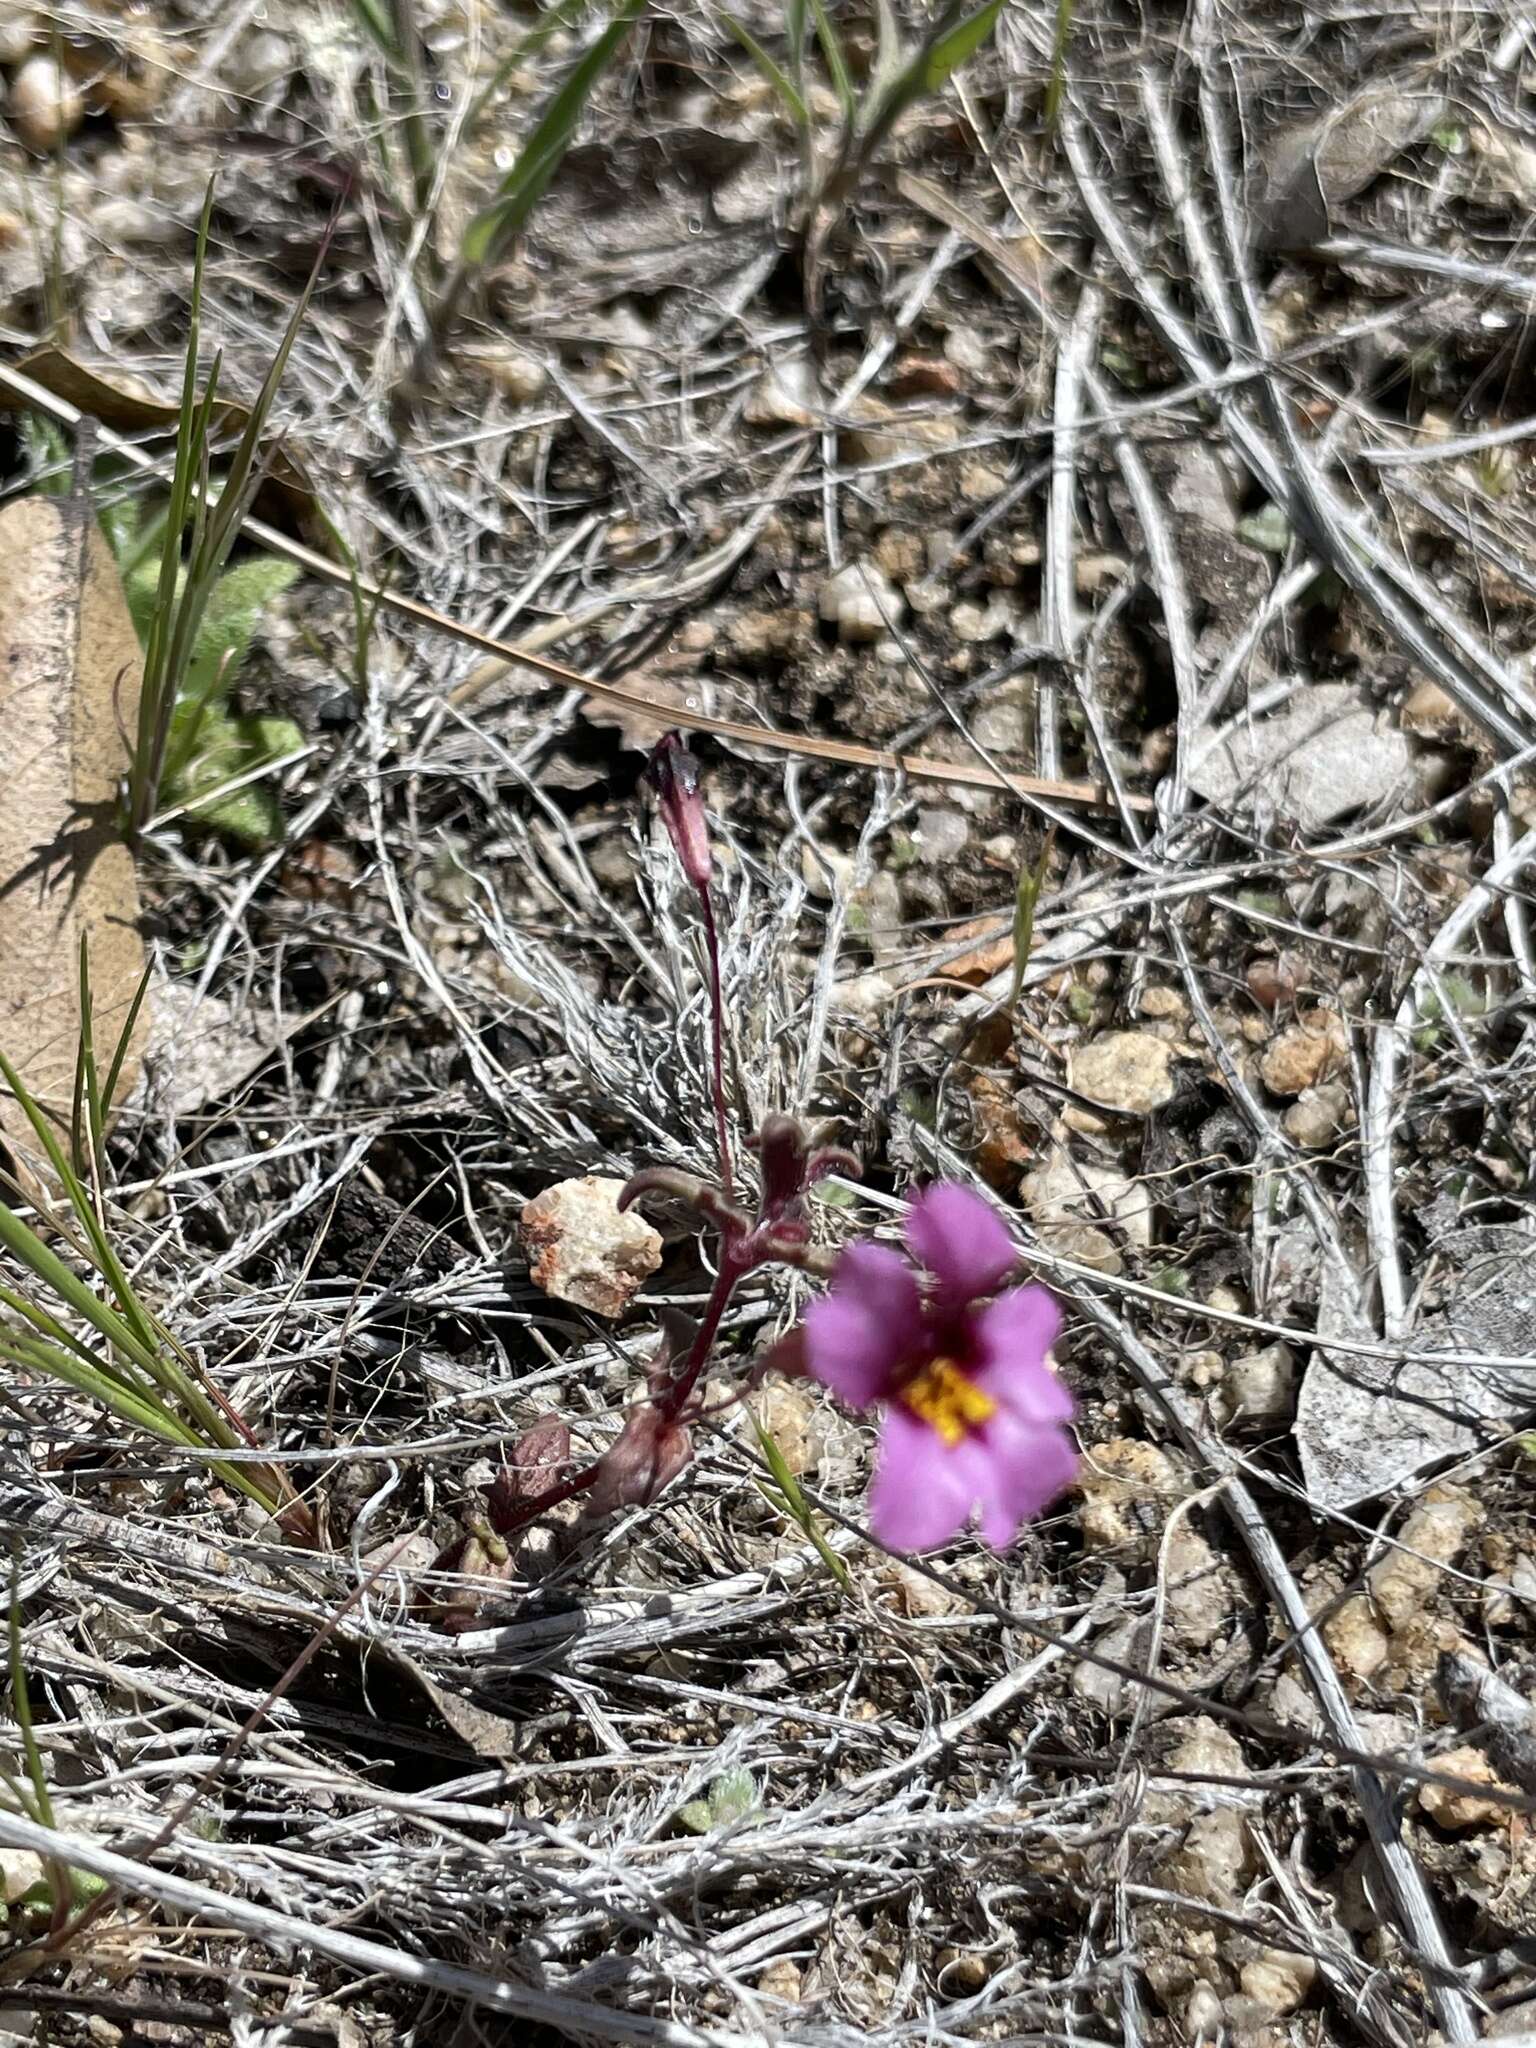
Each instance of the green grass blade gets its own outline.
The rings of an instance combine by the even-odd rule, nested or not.
[[[355,18],[384,54],[392,59],[397,56],[392,23],[388,10],[379,0],[351,0],[351,9]]]
[[[132,1327],[148,1369],[157,1373],[157,1330],[140,1305],[88,1195],[44,1113],[5,1055],[0,1053],[0,1072],[32,1127],[66,1193],[71,1209],[86,1235],[90,1260],[118,1298],[120,1317]],[[0,1219],[7,1215],[64,1274],[68,1275],[91,1303],[109,1313],[25,1224],[0,1205]]]
[[[809,114],[805,100],[787,75],[745,25],[734,15],[722,8],[721,17],[730,31],[754,61],[762,75],[779,95],[797,126],[803,130],[809,128]]]
[[[856,120],[856,101],[851,77],[841,39],[829,17],[823,0],[810,0],[818,36],[830,77],[846,123],[851,132]]]
[[[1053,849],[1055,832],[1053,826],[1048,831],[1033,869],[1021,869],[1017,880],[1013,927],[1013,969],[1008,1006],[1010,1013],[1016,1012],[1032,946],[1036,909]]]
[[[513,240],[542,195],[569,146],[585,104],[646,6],[646,0],[623,0],[619,10],[581,58],[549,104],[491,202],[470,221],[462,242],[461,259],[466,267],[480,267],[498,260]]]
[[[1048,130],[1053,132],[1058,124],[1066,89],[1067,59],[1071,41],[1075,10],[1075,0],[1057,0],[1053,37],[1051,72],[1044,109],[1045,123]]]
[[[871,130],[883,133],[900,114],[919,99],[939,92],[955,70],[979,49],[993,32],[1005,0],[988,0],[986,4],[950,28],[937,34],[896,76],[883,96]]]
[[[147,994],[152,970],[147,964],[126,1013],[125,1019],[114,1048],[102,1094],[102,1110],[108,1113],[116,1097],[124,1066]]]
[[[42,1758],[36,1739],[24,1663],[20,1613],[20,1547],[18,1539],[13,1546],[9,1609],[8,1645],[12,1712],[20,1731],[37,1818],[47,1827],[54,1828],[56,1823]]]
[[[6,1057],[0,1053],[0,1071],[29,1120],[63,1186],[71,1207],[87,1238],[87,1256],[112,1293],[116,1306],[102,1301],[12,1209],[0,1202],[0,1243],[61,1301],[92,1326],[107,1343],[188,1413],[210,1447],[234,1448],[242,1441],[233,1424],[201,1386],[168,1337],[141,1303],[84,1189],[43,1114]]]
[[[30,1373],[40,1373],[69,1386],[128,1425],[184,1449],[206,1448],[197,1433],[150,1394],[138,1393],[102,1365],[100,1360],[83,1359],[75,1352],[31,1338],[24,1333],[0,1330],[0,1355]]]
[[[803,70],[807,23],[807,0],[786,0],[785,15],[785,29],[788,42],[791,66],[797,81],[803,77]]]
[[[87,935],[82,931],[79,948],[78,971],[80,1023],[77,1052],[75,1098],[72,1120],[72,1163],[78,1176],[83,1169],[80,1123],[83,1110],[93,1191],[99,1203],[105,1183],[104,1137],[105,1120],[94,1050],[94,1006],[90,979]]]
[[[96,1362],[86,1363],[69,1351],[52,1347],[15,1332],[0,1330],[0,1356],[32,1374],[43,1374],[73,1388],[120,1421],[178,1449],[205,1452],[214,1448],[235,1449],[236,1445],[211,1446],[203,1433],[151,1397],[137,1395]],[[256,1502],[270,1515],[279,1515],[282,1503],[276,1493],[267,1491],[247,1467],[214,1457],[207,1466],[222,1482]]]
[[[200,451],[193,445],[200,421],[205,417],[196,395],[204,274],[215,187],[210,179],[201,214],[195,248],[183,382],[169,503],[161,540],[161,563],[156,602],[146,643],[137,742],[132,769],[134,812],[137,817],[142,801],[141,783],[152,765],[158,727],[170,714],[164,701],[167,658],[180,568],[182,534],[185,528],[193,475]]]
[[[938,92],[957,68],[979,50],[991,35],[1002,11],[1004,0],[988,0],[988,2],[937,39],[922,52],[917,62],[920,69],[919,91],[930,94]]]
[[[844,1591],[851,1594],[854,1588],[845,1563],[827,1542],[812,1511],[773,1434],[753,1415],[753,1425],[761,1451],[774,1481],[773,1489],[763,1486],[764,1494],[778,1494],[777,1504],[811,1542],[829,1571]]]
[[[465,123],[465,134],[474,135],[490,106],[509,78],[527,58],[535,54],[557,31],[574,23],[586,12],[588,0],[557,0],[518,41],[501,61],[490,79],[472,104]]]

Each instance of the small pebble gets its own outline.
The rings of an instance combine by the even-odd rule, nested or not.
[[[1294,1000],[1299,986],[1299,973],[1295,962],[1288,955],[1282,954],[1277,957],[1262,957],[1251,962],[1246,973],[1246,982],[1250,995],[1266,1010],[1273,1011]]]
[[[1166,1609],[1170,1633],[1175,1640],[1192,1649],[1206,1649],[1224,1630],[1236,1611],[1236,1586],[1230,1569],[1206,1538],[1186,1518],[1179,1521],[1169,1534],[1164,1553],[1166,1577]]]
[[[516,405],[532,404],[548,387],[548,372],[544,365],[518,347],[506,347],[479,359],[489,379],[496,389]]]
[[[1077,1485],[1081,1495],[1080,1528],[1086,1549],[1151,1555],[1168,1512],[1186,1491],[1184,1479],[1167,1454],[1156,1446],[1137,1439],[1112,1439],[1085,1449]]]
[[[1335,1141],[1351,1119],[1353,1106],[1350,1090],[1341,1082],[1335,1081],[1305,1088],[1281,1119],[1284,1132],[1298,1145],[1307,1150],[1322,1149]]]
[[[1316,1006],[1302,1013],[1297,1023],[1281,1031],[1268,1046],[1260,1062],[1260,1075],[1266,1087],[1277,1096],[1296,1096],[1324,1079],[1347,1059],[1348,1042],[1342,1019],[1334,1011]]]
[[[1317,1977],[1317,1965],[1311,1956],[1275,1948],[1264,1948],[1256,1958],[1242,1966],[1239,1980],[1244,1993],[1273,2016],[1284,2017],[1295,2011],[1309,1996]]]
[[[51,55],[39,53],[26,59],[12,82],[8,112],[11,128],[26,146],[41,153],[51,150],[75,132],[84,117],[84,100],[79,88]]]
[[[923,861],[932,864],[945,864],[951,862],[963,851],[970,837],[969,822],[958,810],[924,806],[918,812],[917,835]]]
[[[1296,1376],[1294,1355],[1286,1344],[1277,1342],[1235,1359],[1227,1369],[1211,1407],[1223,1427],[1235,1423],[1270,1426],[1288,1422],[1294,1409]]]
[[[1166,1040],[1145,1032],[1109,1032],[1085,1045],[1072,1048],[1069,1059],[1069,1083],[1075,1090],[1113,1111],[1142,1115],[1169,1101],[1174,1093],[1171,1047]]]
[[[837,626],[839,638],[846,644],[867,644],[879,639],[888,631],[888,623],[900,623],[905,608],[899,595],[875,563],[850,563],[823,581],[818,600],[820,618]]]
[[[238,92],[254,95],[287,78],[293,67],[294,55],[292,47],[284,36],[269,30],[258,30],[238,45],[227,74],[230,86]]]
[[[26,6],[17,6],[9,9],[0,18],[0,65],[12,66],[21,64],[39,38],[40,26],[36,8]]]
[[[1416,1795],[1419,1808],[1442,1828],[1453,1831],[1484,1825],[1494,1825],[1507,1821],[1512,1810],[1496,1801],[1478,1797],[1474,1792],[1462,1793],[1434,1784],[1420,1784]],[[1484,1753],[1470,1744],[1430,1757],[1428,1761],[1438,1773],[1509,1791],[1514,1789],[1501,1783]]]
[[[616,1203],[625,1183],[610,1177],[587,1176],[557,1183],[524,1205],[521,1216],[522,1235],[534,1284],[554,1298],[611,1318],[622,1314],[639,1288],[661,1264],[662,1238],[635,1210],[621,1212]]]
[[[1462,729],[1463,720],[1453,700],[1438,684],[1425,679],[1415,686],[1403,703],[1400,722],[1405,731],[1428,737],[1446,737],[1454,735]]]
[[[1439,1586],[1446,1567],[1453,1563],[1484,1519],[1484,1511],[1471,1495],[1449,1485],[1432,1486],[1403,1523],[1396,1545],[1369,1570],[1368,1579],[1372,1599],[1394,1632],[1422,1613]]]
[[[768,1964],[759,1975],[756,1988],[762,1995],[789,2003],[798,2003],[802,1997],[803,1980],[800,1968],[789,1958],[778,1958]]]

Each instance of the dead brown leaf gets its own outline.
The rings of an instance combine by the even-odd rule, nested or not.
[[[78,953],[82,934],[89,944],[98,1071],[107,1069],[144,969],[135,868],[118,826],[118,791],[129,758],[125,735],[136,723],[141,673],[139,646],[109,547],[83,499],[33,496],[0,510],[0,751],[6,799],[0,810],[0,1045],[45,1109],[63,1121],[70,1115],[80,1024]],[[14,1137],[27,1128],[15,1103],[0,1104],[0,1129]],[[121,1087],[130,1086],[137,1069],[136,1045],[122,1067]]]
[[[174,433],[180,416],[180,400],[160,396],[132,377],[111,378],[55,346],[43,346],[17,362],[15,369],[57,399],[116,434],[134,436]],[[316,523],[317,507],[312,483],[285,448],[266,450],[266,471],[257,499],[258,508],[268,516],[301,528]],[[215,403],[211,425],[215,446],[237,440],[249,421],[248,408],[232,398]],[[8,410],[21,403],[16,394],[0,383],[0,410]]]

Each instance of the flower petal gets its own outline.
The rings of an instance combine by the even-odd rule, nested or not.
[[[976,1313],[971,1322],[976,1352],[967,1367],[968,1375],[984,1393],[1030,1422],[1040,1424],[1069,1420],[1076,1406],[1065,1384],[1044,1362],[1061,1326],[1061,1305],[1047,1289],[1034,1285],[1010,1291]]]
[[[1034,1517],[1073,1482],[1078,1462],[1075,1445],[1065,1431],[1055,1427],[1034,1428],[1014,1415],[1002,1414],[988,1426],[983,1440],[988,1463],[982,1506],[981,1534],[994,1549],[1003,1550],[1013,1541],[1021,1523]]]
[[[937,1280],[942,1297],[950,1303],[963,1303],[992,1291],[1015,1266],[1019,1252],[1007,1230],[986,1202],[958,1183],[940,1183],[924,1191],[909,1207],[905,1235],[914,1255]]]
[[[935,1547],[951,1538],[968,1518],[974,1499],[968,1462],[946,1447],[937,1433],[897,1404],[887,1411],[883,1426],[881,1453],[869,1500],[870,1527],[879,1541],[895,1549],[916,1551]]]
[[[891,1248],[874,1244],[857,1244],[844,1252],[838,1263],[831,1292],[810,1305],[804,1317],[806,1369],[854,1407],[867,1407],[884,1396],[897,1369],[923,1351],[924,1329],[915,1276],[910,1266]]]

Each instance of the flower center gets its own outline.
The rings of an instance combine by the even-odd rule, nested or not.
[[[998,1404],[972,1382],[952,1359],[940,1357],[934,1360],[901,1390],[900,1400],[936,1431],[947,1448],[957,1445],[969,1430],[980,1429],[996,1412]]]

